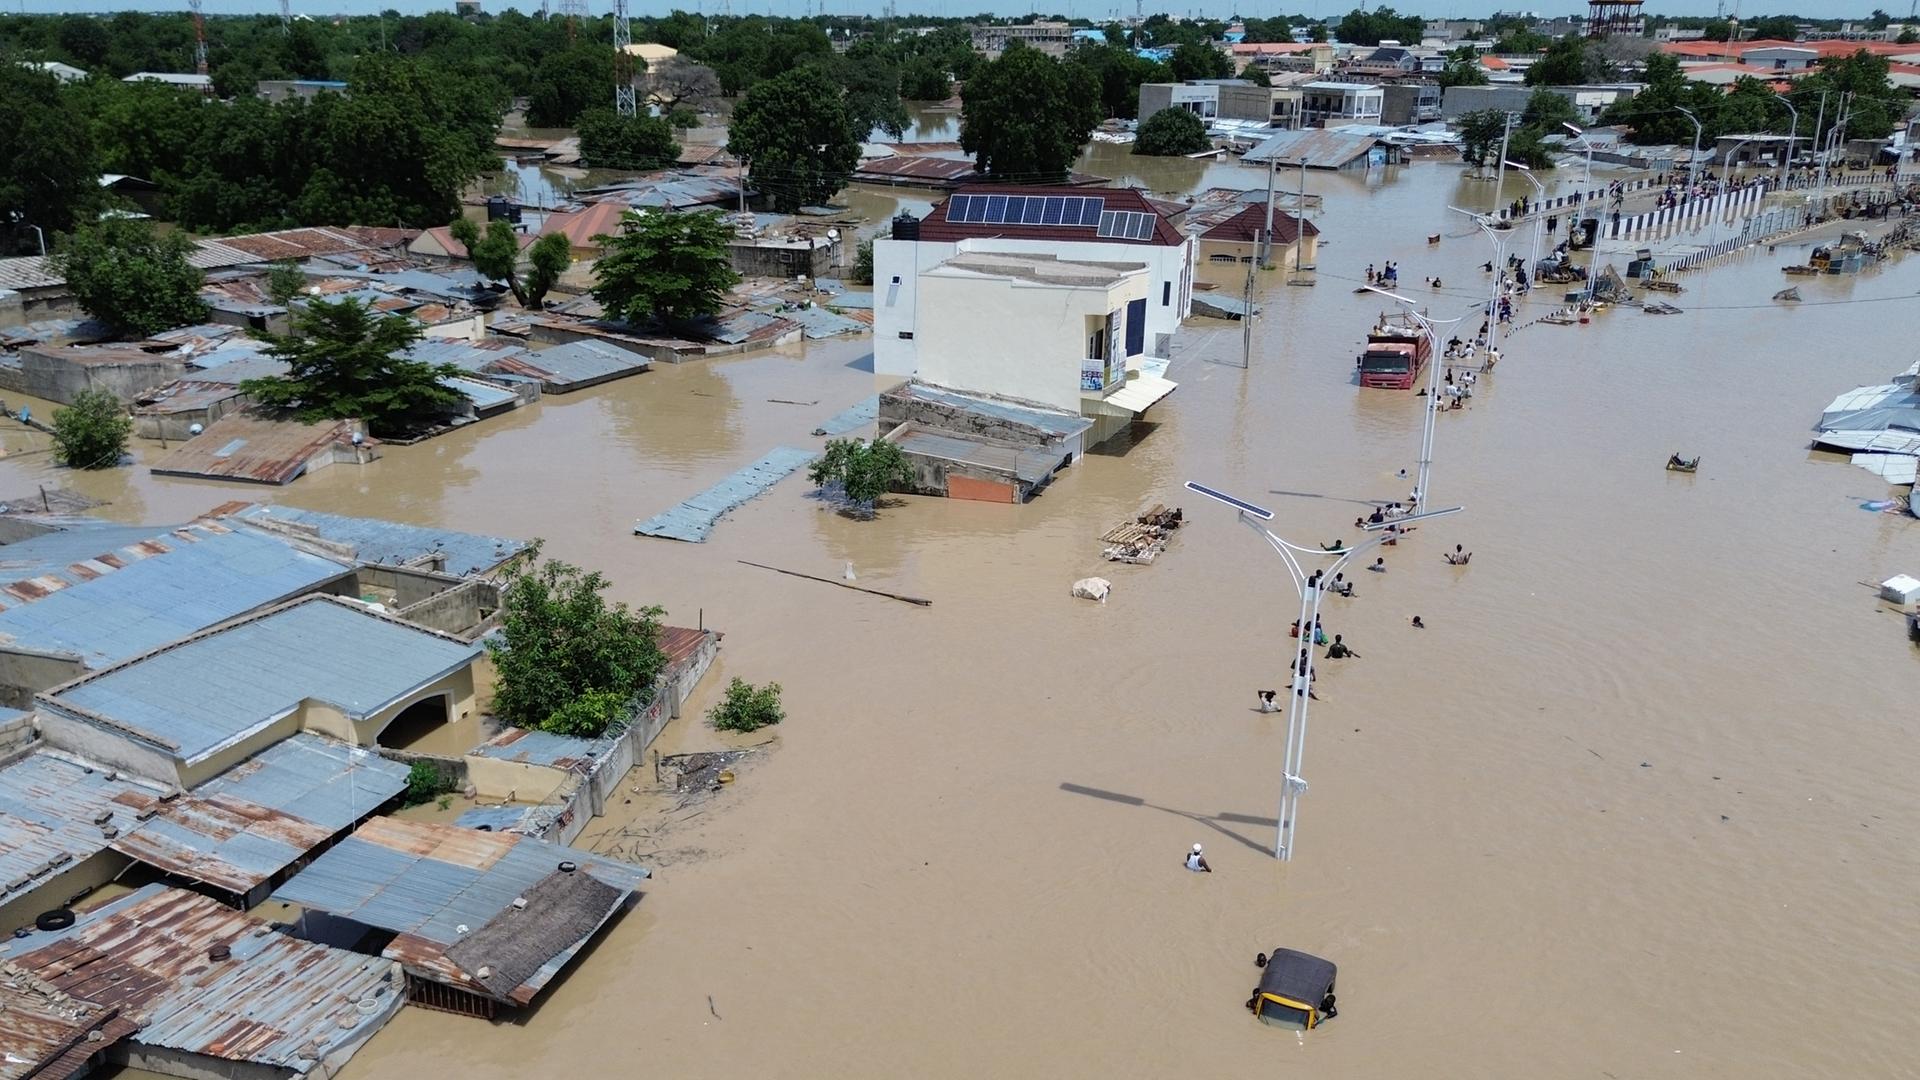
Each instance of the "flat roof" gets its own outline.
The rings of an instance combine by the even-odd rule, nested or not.
[[[381,817],[370,820],[278,889],[275,898],[396,934],[382,954],[401,962],[410,973],[501,1001],[525,1006],[626,902],[649,873],[643,868],[517,834]]]
[[[960,391],[917,380],[913,380],[887,391],[885,396],[903,398],[952,410],[958,413],[973,413],[999,420],[1011,421],[1063,439],[1085,431],[1093,425],[1093,420],[1084,416],[1021,400]]]
[[[969,276],[988,276],[1039,285],[1112,288],[1131,276],[1144,272],[1145,264],[1127,263],[1070,261],[1047,255],[982,252],[963,252],[941,262],[921,276],[957,276],[943,271],[956,271]]]
[[[347,565],[298,549],[284,540],[250,529],[234,529],[217,522],[203,521],[168,531],[149,531],[147,539],[119,546],[103,546],[90,558],[76,560],[72,570],[79,579],[54,588],[58,574],[41,575],[28,582],[46,591],[33,600],[21,595],[17,581],[0,600],[0,646],[74,655],[94,668],[145,652],[260,607],[300,594],[349,571]],[[101,539],[132,535],[115,532]]]
[[[350,546],[357,562],[375,565],[416,564],[437,555],[444,562],[444,573],[464,577],[489,571],[526,550],[528,542],[517,539],[379,519],[354,517],[278,504],[254,504],[233,512],[232,518],[251,524],[284,526],[294,534],[309,534],[322,541]]]
[[[41,700],[158,746],[183,761],[195,761],[234,744],[309,700],[324,702],[356,720],[371,715],[476,660],[483,648],[335,597],[314,594],[48,690]]]
[[[890,438],[904,453],[979,467],[1014,476],[1028,484],[1038,484],[1049,478],[1062,461],[1059,455],[1043,450],[1017,447],[930,430],[922,426],[909,425],[907,430]]]

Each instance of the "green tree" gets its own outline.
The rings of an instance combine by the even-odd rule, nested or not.
[[[754,86],[735,109],[730,126],[728,150],[747,161],[752,181],[765,194],[770,195],[775,209],[785,213],[829,201],[846,183],[859,159],[859,141],[866,133],[855,128],[844,102],[842,92],[818,66],[809,65]]]
[[[1507,115],[1498,109],[1484,109],[1463,113],[1452,122],[1462,140],[1462,157],[1470,166],[1481,167],[1497,156],[1507,123]]]
[[[545,296],[571,263],[571,247],[565,235],[557,232],[544,235],[534,242],[527,251],[528,273],[523,277],[520,272],[522,253],[519,235],[510,223],[503,220],[492,220],[483,234],[476,223],[463,216],[450,223],[451,236],[465,247],[478,272],[487,279],[505,282],[521,307],[536,310],[541,307]]]
[[[37,243],[37,237],[23,225],[37,225],[48,234],[70,228],[99,208],[101,198],[97,180],[100,170],[94,145],[77,111],[53,77],[4,59],[0,62],[0,150],[0,237],[16,248]]]
[[[907,486],[913,478],[912,466],[897,445],[883,440],[833,439],[827,442],[823,455],[810,466],[807,478],[818,488],[837,486],[845,498],[870,518],[877,501],[891,490]]]
[[[1225,78],[1232,75],[1231,59],[1209,44],[1201,43],[1183,43],[1175,47],[1169,63],[1175,78],[1181,81],[1200,79]]]
[[[204,275],[187,261],[195,246],[182,233],[156,233],[145,220],[111,218],[80,229],[63,243],[52,261],[81,309],[112,328],[118,336],[145,337],[159,331],[199,321],[208,310],[198,296]]]
[[[306,277],[295,261],[282,259],[271,264],[267,276],[268,294],[274,303],[285,306],[302,293],[306,286]]]
[[[1538,87],[1530,95],[1520,121],[1523,126],[1534,129],[1543,134],[1563,132],[1563,124],[1578,124],[1581,116],[1570,97],[1545,87]]]
[[[1742,24],[1742,35],[1754,40],[1771,40],[1794,41],[1799,37],[1799,19],[1790,15],[1759,16]]]
[[[942,101],[951,94],[951,82],[946,71],[931,57],[917,57],[908,61],[901,69],[900,82],[900,95],[905,99],[917,101]]]
[[[718,312],[729,289],[741,280],[730,264],[729,245],[735,233],[718,212],[676,212],[650,209],[626,214],[617,235],[594,237],[604,248],[595,265],[596,282],[591,290],[609,318],[636,325],[654,322],[674,325]]]
[[[1550,170],[1555,167],[1553,151],[1542,141],[1543,133],[1541,129],[1529,126],[1522,126],[1514,129],[1507,150],[1507,160],[1535,171]]]
[[[1377,45],[1385,39],[1411,45],[1418,44],[1424,35],[1425,23],[1419,16],[1398,14],[1392,7],[1380,7],[1369,13],[1356,7],[1342,18],[1338,25],[1336,35],[1341,42],[1359,45]]]
[[[132,430],[132,423],[125,408],[114,394],[104,389],[88,388],[77,393],[68,407],[56,409],[53,415],[53,454],[57,463],[74,468],[91,470],[117,466],[125,452]]]
[[[874,273],[873,254],[873,239],[861,240],[857,247],[855,267],[853,277],[856,284],[872,285]]]
[[[1495,42],[1491,51],[1503,55],[1523,55],[1544,52],[1554,40],[1522,26],[1514,28],[1510,33]]]
[[[1588,49],[1586,39],[1570,36],[1555,40],[1547,49],[1544,55],[1527,69],[1524,82],[1530,86],[1577,85],[1594,81],[1603,73],[1600,69],[1605,64],[1593,50]]]
[[[1271,78],[1268,72],[1255,63],[1248,63],[1240,72],[1238,78],[1259,86],[1271,87]]]
[[[700,123],[700,116],[694,109],[684,106],[674,106],[666,112],[665,121],[670,128],[682,131],[698,127]]]
[[[586,110],[578,119],[578,133],[583,165],[593,168],[647,171],[670,166],[678,159],[681,150],[667,121],[649,116],[622,116],[609,107]]]
[[[430,761],[416,761],[409,766],[403,803],[407,806],[417,806],[431,801],[452,789],[443,778],[439,768]]]
[[[1309,32],[1309,40],[1314,43],[1326,43],[1329,39],[1328,28],[1324,22],[1316,21],[1311,25]]]
[[[1906,25],[1896,39],[1896,44],[1907,45],[1920,43],[1920,34],[1913,25]]]
[[[571,48],[548,54],[538,63],[525,114],[528,125],[536,127],[560,128],[573,126],[587,109],[610,105],[614,79],[614,56],[604,44],[583,42]]]
[[[1098,88],[1101,116],[1132,118],[1137,114],[1139,88],[1143,83],[1173,81],[1173,74],[1167,65],[1136,55],[1131,49],[1109,45],[1080,44],[1068,54],[1067,64],[1085,72]]]
[[[836,56],[824,66],[830,78],[842,88],[842,99],[849,123],[858,140],[864,140],[877,131],[897,140],[903,136],[910,119],[901,100],[899,68],[888,52],[869,39],[855,44],[846,54]]]
[[[558,728],[568,735],[595,737],[650,694],[667,660],[659,647],[659,607],[631,609],[623,603],[609,604],[604,595],[609,583],[603,575],[552,559],[539,560],[539,543],[508,573],[502,594],[500,632],[486,642],[496,672],[494,710],[501,719],[524,728]]]
[[[355,297],[336,302],[312,299],[295,318],[293,335],[269,337],[268,354],[288,364],[287,375],[243,381],[239,390],[263,406],[292,409],[300,420],[363,419],[376,435],[404,434],[421,429],[456,410],[465,399],[442,380],[463,374],[454,365],[436,365],[409,359],[405,352],[422,337],[419,325],[405,316],[380,314]]]
[[[1132,153],[1153,156],[1173,156],[1197,153],[1212,146],[1205,124],[1198,116],[1184,108],[1168,107],[1156,112],[1139,126]]]
[[[1034,49],[1018,46],[1007,49],[1000,58],[981,66],[963,88],[961,146],[975,157],[977,168],[991,179],[1013,182],[1046,183],[1062,181],[1101,118],[1099,89],[1084,67],[1062,63]]]
[[[769,683],[762,687],[755,687],[736,676],[731,679],[724,698],[709,711],[708,718],[713,727],[720,730],[744,733],[751,733],[763,727],[779,724],[786,717],[780,699],[782,689],[778,683]]]
[[[1489,80],[1472,45],[1467,45],[1447,53],[1446,63],[1436,79],[1442,88],[1458,85],[1469,86],[1487,85]]]

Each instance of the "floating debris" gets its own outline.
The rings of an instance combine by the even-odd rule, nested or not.
[[[1797,287],[1789,287],[1773,294],[1772,300],[1780,302],[1800,302],[1802,297]]]
[[[1682,313],[1682,309],[1659,301],[1644,304],[1643,309],[1644,313],[1659,315],[1669,315]]]
[[[1116,526],[1100,538],[1105,545],[1102,555],[1106,560],[1141,565],[1151,564],[1165,548],[1171,533],[1183,523],[1183,513],[1178,507],[1170,510],[1159,503],[1133,520]]]
[[[1107,579],[1095,577],[1088,577],[1074,582],[1071,588],[1071,592],[1074,597],[1104,602],[1111,589],[1111,584]]]

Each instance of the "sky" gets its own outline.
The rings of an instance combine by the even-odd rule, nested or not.
[[[1039,6],[1076,17],[1099,19],[1134,10],[1125,0],[947,0],[896,0],[895,9],[902,18],[923,14],[954,17],[983,11],[1015,16]],[[880,14],[886,0],[682,0],[677,4],[660,0],[628,0],[632,16],[662,15],[676,7],[719,13],[729,1],[733,12],[797,16],[824,9],[832,13]],[[1143,5],[1143,11],[1221,18],[1235,13],[1259,17],[1294,11],[1324,17],[1351,11],[1357,0],[1190,0],[1181,6]],[[1479,18],[1500,9],[1524,9],[1544,17],[1586,12],[1586,0],[1531,0],[1527,3],[1486,3],[1469,0],[1404,0],[1394,8],[1428,17]],[[41,13],[185,10],[185,0],[0,0],[0,13]],[[292,0],[293,11],[314,16],[337,14],[372,14],[389,8],[410,14],[452,9],[452,0]],[[1798,0],[1802,14],[1817,12],[1824,18],[1865,18],[1876,5],[1902,17],[1897,0]],[[1675,16],[1710,16],[1716,13],[1716,0],[1651,0],[1648,13]],[[278,12],[277,0],[203,0],[208,15]],[[483,0],[486,10],[538,10],[540,0]],[[611,11],[611,0],[588,0],[589,9],[597,14]],[[1745,5],[1748,15],[1771,13],[1750,2]]]

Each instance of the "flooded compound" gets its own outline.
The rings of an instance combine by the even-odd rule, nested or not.
[[[1450,319],[1486,296],[1488,244],[1446,205],[1492,205],[1491,188],[1444,164],[1364,174],[1313,174],[1308,189],[1325,197],[1317,286],[1293,287],[1269,273],[1245,369],[1238,323],[1190,322],[1173,346],[1177,392],[1129,437],[1089,455],[1026,506],[905,497],[865,522],[838,515],[793,477],[724,518],[704,545],[635,537],[631,528],[778,446],[816,446],[812,428],[875,390],[866,339],[669,366],[269,491],[154,477],[141,468],[74,476],[49,467],[40,435],[8,427],[0,489],[77,486],[122,520],[179,521],[236,497],[547,540],[549,554],[606,571],[618,598],[726,632],[717,672],[655,746],[664,755],[765,743],[715,734],[697,720],[732,675],[783,685],[789,718],[729,783],[666,823],[647,768],[584,837],[656,868],[644,897],[521,1022],[494,1024],[408,1008],[347,1067],[346,1080],[383,1080],[456,1070],[474,1080],[568,1073],[720,1077],[1228,1076],[1293,1065],[1334,1076],[1617,1077],[1897,1076],[1911,1070],[1920,816],[1908,682],[1916,658],[1899,622],[1861,584],[1920,567],[1920,525],[1857,507],[1888,489],[1838,456],[1808,452],[1810,422],[1838,389],[1882,380],[1907,364],[1920,261],[1899,257],[1860,275],[1800,279],[1801,305],[1769,302],[1803,251],[1759,249],[1686,276],[1677,318],[1616,308],[1584,326],[1526,325],[1465,408],[1438,416],[1431,496],[1466,513],[1426,524],[1322,612],[1359,657],[1320,663],[1294,861],[1271,858],[1286,719],[1257,711],[1256,690],[1286,685],[1296,594],[1259,535],[1179,487],[1192,478],[1273,508],[1277,533],[1303,546],[1355,538],[1353,518],[1409,493],[1423,398],[1354,386],[1354,355],[1385,302],[1352,292],[1368,263],[1397,262],[1405,290]],[[1254,955],[1282,945],[1338,963],[1341,1017],[1302,1037],[1248,1019]],[[1186,522],[1151,567],[1101,562],[1099,536],[1154,503],[1184,506]],[[1182,160],[1145,163],[1102,145],[1090,172],[1138,176],[1152,187],[1261,183],[1258,172]],[[925,609],[740,565],[742,558],[928,598]],[[1105,604],[1070,599],[1068,584],[1094,573],[1114,582]],[[1704,459],[1696,475],[1664,470],[1671,453]],[[1214,873],[1180,869],[1199,841]],[[1475,554],[1468,567],[1443,560],[1456,542]],[[1237,289],[1242,269],[1208,270]]]

